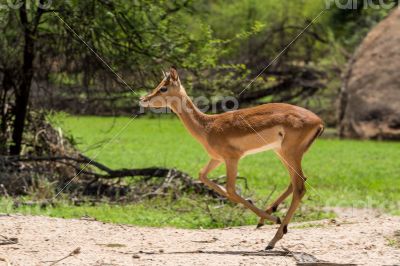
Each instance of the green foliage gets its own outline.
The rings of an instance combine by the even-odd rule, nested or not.
[[[300,30],[293,27],[300,26],[304,21],[304,27],[307,19],[313,19],[324,7],[323,2],[313,1],[278,1],[246,0],[244,1],[215,1],[209,8],[209,12],[205,18],[211,26],[216,38],[225,40],[226,48],[229,52],[225,53],[227,58],[238,58],[246,60],[243,56],[255,53],[259,56],[264,57],[266,61],[279,52]],[[306,41],[301,39],[300,43],[291,49],[292,54],[300,51]],[[303,39],[309,39],[306,35]]]
[[[52,86],[56,85],[68,87],[79,86],[94,88],[108,80],[106,91],[122,85],[111,83],[115,78],[103,63],[83,42],[85,42],[125,80],[133,87],[140,88],[145,88],[160,77],[162,68],[168,68],[172,63],[189,70],[215,66],[217,58],[218,48],[213,40],[210,27],[202,21],[200,17],[194,15],[193,3],[189,1],[124,1],[120,0],[112,1],[53,1],[50,8],[56,12],[45,12],[38,27],[38,37],[35,41],[37,64],[36,74],[39,80],[46,79]],[[22,29],[19,23],[19,10],[5,7],[0,9],[0,20],[3,28],[0,40],[0,66],[6,68],[15,67],[21,64],[23,42],[18,41],[22,36]],[[34,20],[37,10],[37,1],[29,1],[28,18]]]
[[[162,69],[175,65],[184,70],[182,74],[186,88],[193,95],[204,95],[212,97],[223,95],[237,96],[256,75],[275,58],[298,33],[326,7],[326,1],[306,1],[252,0],[230,1],[225,0],[209,1],[147,1],[100,0],[74,1],[53,1],[51,8],[57,11],[44,13],[38,28],[39,33],[36,42],[37,57],[34,77],[40,82],[45,81],[51,88],[56,87],[54,94],[58,102],[75,100],[75,105],[86,104],[89,113],[97,112],[99,104],[110,113],[126,113],[134,99],[155,86],[160,79]],[[333,7],[326,12],[262,75],[247,89],[246,93],[267,91],[281,82],[289,80],[294,86],[281,88],[272,95],[263,95],[248,102],[290,101],[307,107],[322,115],[332,126],[336,121],[334,114],[335,101],[340,87],[340,76],[350,55],[368,30],[388,14],[388,9],[371,9],[347,10]],[[0,9],[0,19],[3,29],[0,40],[0,70],[21,65],[22,53],[21,31],[17,9]],[[136,95],[100,61],[79,37],[98,53],[125,82],[135,91]],[[28,17],[33,20],[36,10],[34,1],[28,1],[30,5]],[[302,72],[307,70],[316,78],[303,80]],[[119,100],[127,94],[131,95],[128,101]],[[80,108],[74,107],[71,112],[82,112]],[[79,36],[74,34],[69,28],[70,26]]]
[[[366,35],[370,29],[387,16],[391,10],[386,8],[379,8],[379,3],[374,3],[370,1],[371,5],[369,8],[365,8],[364,1],[350,1],[352,6],[357,6],[356,10],[348,9],[342,9],[336,8],[332,10],[328,22],[331,28],[335,33],[337,41],[344,46],[349,52],[353,51]],[[395,7],[395,1],[393,1],[391,6]],[[390,6],[388,2],[386,6]]]

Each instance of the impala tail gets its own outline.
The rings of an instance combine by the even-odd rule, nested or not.
[[[307,151],[314,141],[323,134],[324,130],[324,126],[325,125],[321,124],[320,125],[316,132],[310,140],[307,145],[306,150]]]
[[[323,134],[325,127],[324,129],[324,125],[321,124],[318,132],[317,133],[317,137],[319,137]]]

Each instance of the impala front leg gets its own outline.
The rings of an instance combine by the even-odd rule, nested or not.
[[[277,217],[271,215],[253,205],[253,204],[236,193],[236,186],[237,170],[238,160],[236,159],[230,159],[225,161],[226,164],[227,178],[226,188],[227,194],[228,199],[236,203],[240,203],[242,204],[247,208],[253,211],[255,214],[264,219],[267,219],[275,223],[280,223],[280,219]]]
[[[215,169],[217,167],[221,164],[221,161],[219,161],[215,159],[211,159],[208,163],[200,172],[199,177],[200,181],[206,185],[208,187],[216,192],[222,196],[228,198],[226,190],[221,186],[219,185],[207,178],[208,173]]]

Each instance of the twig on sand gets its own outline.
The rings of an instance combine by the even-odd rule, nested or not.
[[[6,263],[8,265],[6,266],[11,266],[11,264],[7,258],[0,257],[0,261],[2,261]]]
[[[66,256],[58,260],[54,261],[46,261],[49,262],[53,262],[48,266],[52,266],[72,256],[74,256],[80,254],[80,247],[79,247],[75,249]]]
[[[17,244],[18,242],[18,238],[9,238],[5,236],[1,235],[0,236],[1,237],[5,240],[1,240],[0,243],[0,245],[4,245]]]

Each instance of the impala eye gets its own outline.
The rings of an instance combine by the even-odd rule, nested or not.
[[[160,91],[163,93],[167,92],[168,88],[166,87],[162,87],[161,86]]]

